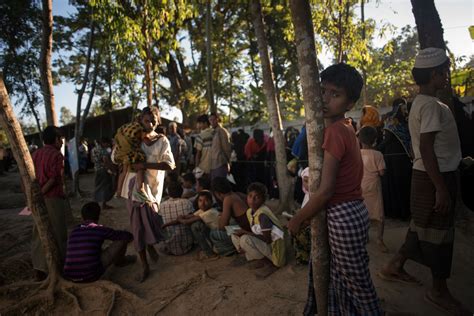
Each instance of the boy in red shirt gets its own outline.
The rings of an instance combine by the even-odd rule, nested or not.
[[[361,182],[363,174],[363,164],[359,144],[353,128],[349,121],[345,119],[345,112],[350,110],[359,98],[363,83],[360,75],[356,69],[344,63],[340,63],[329,67],[321,73],[321,89],[323,101],[323,113],[325,121],[324,142],[323,140],[324,158],[321,182],[317,191],[311,195],[309,201],[292,219],[288,224],[288,230],[295,235],[300,229],[303,223],[325,208],[327,209],[327,221],[330,247],[331,251],[329,297],[328,313],[332,315],[382,315],[383,313],[372,282],[368,265],[369,259],[366,248],[369,224],[368,212],[363,201],[361,189]],[[313,315],[317,313],[312,279],[311,262],[310,264],[309,293],[304,315]]]

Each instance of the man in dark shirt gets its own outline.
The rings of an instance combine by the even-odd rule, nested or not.
[[[101,209],[98,203],[94,202],[89,202],[83,206],[81,211],[83,222],[74,228],[69,237],[64,268],[64,277],[74,282],[92,282],[98,280],[112,263],[121,267],[136,261],[136,256],[125,256],[127,246],[133,239],[133,235],[129,232],[116,230],[97,224],[100,216]],[[113,240],[112,244],[103,250],[102,247],[104,240]]]
[[[68,202],[64,192],[63,186],[64,158],[60,151],[64,138],[59,128],[54,126],[47,126],[43,132],[43,136],[44,146],[33,153],[32,157],[38,181],[44,198],[49,220],[51,225],[54,238],[58,245],[60,261],[64,260],[67,238],[67,233],[66,214],[70,211]],[[36,227],[37,226],[33,226],[32,241],[32,261],[37,281],[44,279],[47,274],[47,266],[43,247],[40,240]]]

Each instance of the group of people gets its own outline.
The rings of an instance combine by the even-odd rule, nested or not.
[[[120,166],[117,194],[125,199],[130,217],[131,233],[113,230],[98,224],[101,208],[96,202],[86,203],[82,209],[83,223],[75,227],[69,237],[65,236],[64,209],[69,207],[65,201],[61,173],[64,160],[59,151],[63,139],[57,127],[46,127],[43,137],[45,146],[34,153],[33,158],[55,236],[64,262],[64,277],[76,282],[90,282],[98,279],[109,265],[123,266],[135,261],[135,257],[126,255],[126,245],[132,241],[143,265],[139,280],[144,281],[150,273],[148,259],[157,260],[159,252],[171,255],[181,255],[188,252],[197,244],[200,250],[197,260],[212,260],[237,253],[232,262],[233,266],[248,264],[258,278],[266,278],[286,263],[285,230],[292,235],[297,249],[308,245],[309,219],[326,209],[330,252],[329,314],[334,315],[384,315],[369,271],[367,250],[369,218],[379,221],[378,244],[384,251],[383,235],[384,209],[382,177],[389,163],[376,148],[389,148],[388,144],[378,143],[380,129],[363,120],[357,132],[345,115],[359,100],[363,82],[357,69],[343,63],[328,67],[321,74],[321,87],[325,128],[322,148],[324,152],[320,187],[314,192],[308,192],[309,169],[305,169],[301,175],[305,196],[302,208],[291,217],[285,228],[281,220],[265,204],[268,188],[260,182],[249,183],[245,194],[234,192],[227,176],[230,170],[231,150],[230,135],[219,123],[217,113],[198,117],[200,132],[195,141],[196,156],[194,162],[199,174],[188,173],[179,178],[173,175],[177,163],[171,139],[155,131],[161,119],[156,108],[144,108],[137,120],[120,128],[117,132],[110,161]],[[443,49],[427,48],[418,52],[412,74],[421,91],[412,103],[408,121],[401,103],[395,106],[385,130],[385,135],[394,135],[413,162],[409,206],[411,219],[405,241],[395,256],[379,273],[381,279],[416,284],[418,280],[403,269],[406,260],[413,260],[431,268],[433,284],[424,297],[427,301],[450,313],[468,314],[467,309],[451,295],[446,282],[450,275],[454,240],[454,205],[456,190],[456,171],[461,160],[460,144],[455,121],[449,108],[436,97],[436,92],[445,87],[448,79],[449,59]],[[309,261],[308,296],[304,315],[317,314],[312,265]],[[46,272],[39,241],[34,233],[33,252],[33,265],[36,270]],[[256,134],[247,154],[252,155],[261,147],[262,135]],[[107,249],[100,249],[105,238],[114,241]],[[165,185],[167,199],[162,199]]]

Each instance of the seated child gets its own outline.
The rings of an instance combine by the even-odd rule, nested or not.
[[[358,136],[362,146],[361,153],[364,169],[363,177],[361,183],[362,195],[369,214],[369,219],[378,223],[377,236],[377,244],[382,252],[389,252],[383,241],[384,225],[384,211],[381,178],[384,174],[385,170],[385,162],[382,153],[373,149],[375,143],[377,138],[377,130],[373,127],[369,126],[365,126],[360,129]]]
[[[296,263],[302,265],[307,265],[309,261],[310,257],[311,249],[311,229],[310,224],[304,228],[298,233],[292,237],[292,241],[295,252]],[[309,199],[310,194],[309,189],[309,167],[307,167],[301,172],[302,184],[302,189],[305,194],[304,198],[302,202],[301,209],[305,206]]]
[[[182,197],[185,198],[189,198],[187,199],[193,198],[196,194],[195,186],[196,184],[196,178],[193,173],[187,173],[182,176],[182,181],[183,193]]]
[[[213,252],[213,245],[210,239],[210,231],[218,228],[219,213],[216,209],[212,207],[212,194],[208,191],[200,191],[197,195],[198,210],[192,214],[179,216],[177,220],[169,222],[162,227],[166,227],[172,225],[182,224],[190,226],[193,237],[200,247],[202,251],[198,255],[199,260],[215,259],[220,258]]]
[[[247,192],[247,204],[250,206],[246,213],[248,219],[251,227],[251,231],[242,230],[237,230],[232,236],[232,240],[238,252],[244,254],[247,261],[256,261],[251,267],[259,270],[256,274],[257,278],[265,278],[284,265],[286,260],[286,254],[283,228],[280,222],[267,206],[264,205],[267,195],[267,188],[262,183],[253,183],[249,185]]]
[[[160,120],[158,109],[154,107],[145,107],[136,121],[123,125],[119,128],[115,136],[115,147],[113,157],[114,162],[120,165],[120,171],[117,184],[117,196],[121,196],[123,184],[127,171],[136,171],[136,190],[134,190],[134,197],[141,201],[146,201],[146,194],[144,186],[144,169],[135,170],[132,165],[139,163],[146,163],[146,157],[141,148],[142,142],[150,145],[163,135],[159,134],[155,139],[149,139],[146,135],[155,129]]]
[[[109,266],[113,264],[120,267],[127,265],[136,261],[136,256],[125,256],[127,246],[133,239],[133,235],[126,231],[119,231],[98,224],[101,209],[98,203],[94,202],[89,202],[82,207],[81,211],[83,223],[75,227],[69,236],[67,247],[64,269],[64,277],[74,282],[92,282],[98,280]],[[113,240],[112,244],[103,250],[102,247],[104,240]]]
[[[166,224],[175,222],[181,216],[192,214],[194,210],[191,203],[188,199],[181,198],[183,190],[179,182],[170,182],[167,188],[169,199],[161,203],[159,213],[162,217],[164,226],[168,226],[164,229],[165,235],[171,236],[168,239],[160,244],[160,250],[165,253],[172,255],[182,255],[190,251],[193,246],[193,236],[189,226],[180,223],[176,225],[166,225]]]

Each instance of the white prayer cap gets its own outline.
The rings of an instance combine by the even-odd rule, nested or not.
[[[438,66],[444,63],[448,58],[444,49],[439,48],[429,47],[419,51],[415,59],[414,68],[433,68]]]

